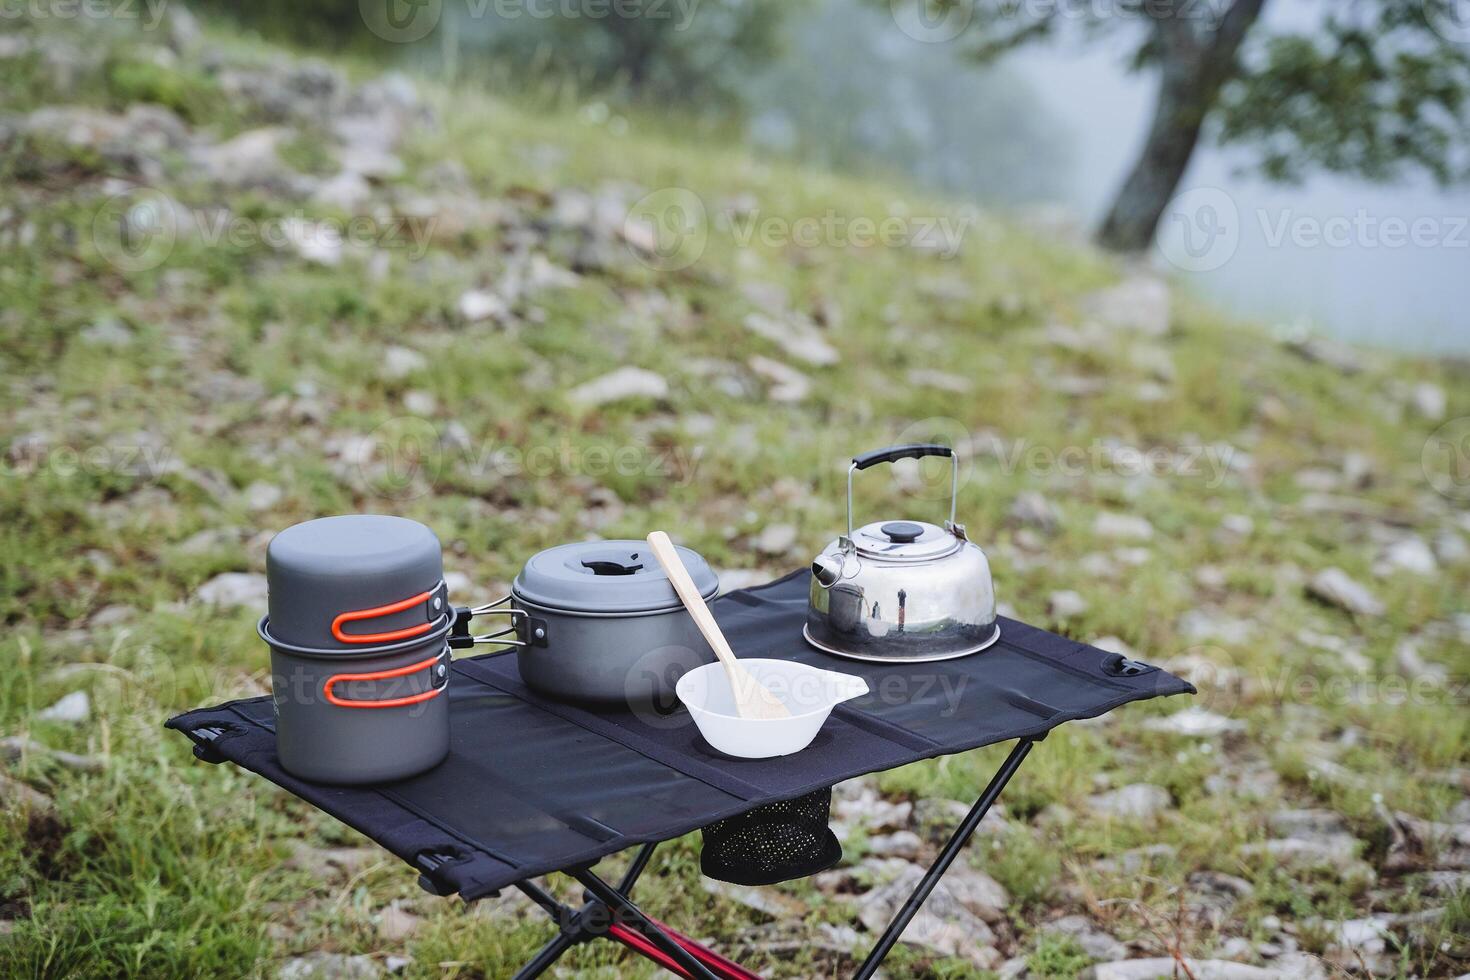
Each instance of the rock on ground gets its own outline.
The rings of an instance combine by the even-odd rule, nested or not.
[[[316,952],[300,957],[295,957],[285,961],[277,972],[277,980],[377,980],[383,976],[383,970],[375,960],[365,955],[350,955],[322,952]]]
[[[1147,819],[1172,806],[1172,798],[1165,788],[1150,784],[1137,783],[1090,797],[1088,803],[1094,812],[1126,819]]]
[[[1171,324],[1170,297],[1168,286],[1162,280],[1149,276],[1135,276],[1116,285],[1093,293],[1083,299],[1083,308],[1092,320],[1109,329],[1136,331],[1147,336],[1162,336],[1168,332]]]
[[[39,720],[74,724],[87,721],[90,716],[90,696],[84,691],[75,691],[66,695],[50,706],[38,712],[36,716]]]
[[[1244,723],[1196,706],[1191,706],[1166,717],[1150,719],[1143,724],[1146,729],[1180,735],[1204,737],[1213,737],[1228,732],[1242,730],[1246,727]]]
[[[1174,958],[1157,957],[1098,964],[1082,975],[1090,980],[1170,980],[1185,975]],[[1193,980],[1298,980],[1291,975],[1277,970],[1222,960],[1205,960],[1185,959],[1185,963]]]
[[[752,372],[768,382],[768,395],[774,401],[787,404],[801,402],[807,398],[811,389],[811,381],[805,374],[779,361],[758,355],[754,355],[747,362]]]
[[[196,591],[195,599],[203,604],[225,608],[252,606],[263,607],[267,601],[268,591],[266,576],[256,573],[222,573],[209,580]]]
[[[667,381],[661,376],[651,371],[636,367],[626,366],[575,387],[568,394],[570,401],[585,407],[595,407],[631,398],[647,398],[657,400],[666,398],[669,390]]]
[[[1065,590],[1052,593],[1048,599],[1048,610],[1050,615],[1057,620],[1064,620],[1074,618],[1083,614],[1090,608],[1090,604],[1086,598],[1073,590]]]
[[[1386,610],[1384,604],[1365,587],[1353,579],[1343,569],[1332,567],[1319,572],[1307,586],[1310,595],[1322,601],[1355,614],[1374,617],[1383,615]]]
[[[1085,953],[1094,959],[1104,960],[1111,959],[1119,959],[1127,955],[1127,947],[1110,934],[1097,927],[1090,919],[1082,915],[1070,915],[1038,926],[1040,931],[1063,935],[1074,939]]]
[[[929,948],[943,955],[964,957],[983,969],[992,969],[1000,964],[1002,956],[994,947],[996,936],[986,923],[966,908],[948,887],[943,879],[902,934],[901,941]],[[870,931],[877,933],[883,930],[924,875],[924,869],[914,865],[907,865],[892,881],[871,891],[860,900],[859,918]]]
[[[1093,526],[1094,533],[1101,537],[1132,540],[1147,540],[1153,537],[1154,529],[1150,522],[1140,516],[1110,512],[1102,512],[1096,516]]]
[[[798,540],[798,529],[791,524],[779,523],[766,526],[755,539],[754,544],[757,550],[765,554],[774,556],[785,555],[795,546]]]

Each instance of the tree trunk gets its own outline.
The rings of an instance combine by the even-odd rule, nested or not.
[[[1201,39],[1179,9],[1165,10],[1154,23],[1161,67],[1161,85],[1152,121],[1142,153],[1121,188],[1096,236],[1103,248],[1121,252],[1141,252],[1149,247],[1162,217],[1196,149],[1206,119],[1223,86],[1235,71],[1238,49],[1267,0],[1236,0],[1213,31]]]

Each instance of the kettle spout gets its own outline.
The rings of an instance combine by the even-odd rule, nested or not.
[[[830,556],[824,554],[818,556],[813,562],[811,568],[812,574],[823,588],[830,588],[838,582],[841,577],[843,566],[842,562],[834,559]]]

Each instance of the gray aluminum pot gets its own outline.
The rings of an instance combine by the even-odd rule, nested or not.
[[[556,699],[621,704],[674,704],[674,686],[684,672],[713,660],[713,654],[644,540],[580,542],[548,549],[531,557],[515,580],[505,610],[515,621],[518,669],[525,683],[537,692]],[[718,579],[704,559],[690,549],[680,547],[680,555],[704,598],[711,599],[718,593]]]
[[[278,755],[284,768],[301,779],[334,784],[364,784],[406,778],[431,768],[446,757],[449,745],[448,684],[450,657],[447,639],[454,617],[443,582],[441,547],[433,532],[417,522],[394,517],[356,515],[325,518],[293,526],[275,536],[268,549],[269,614],[259,624],[258,633],[270,644]]]

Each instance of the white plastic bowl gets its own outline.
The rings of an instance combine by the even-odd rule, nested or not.
[[[792,714],[790,718],[768,719],[739,718],[725,669],[719,662],[703,665],[684,674],[676,684],[676,694],[688,709],[702,736],[718,751],[740,758],[767,758],[795,753],[809,746],[836,704],[867,694],[870,688],[862,678],[779,659],[741,658],[740,663],[780,700]]]

